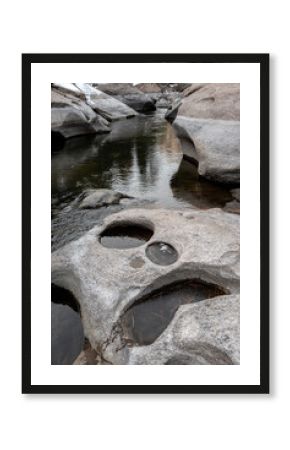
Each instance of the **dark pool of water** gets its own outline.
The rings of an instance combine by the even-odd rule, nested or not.
[[[175,248],[170,245],[170,244],[163,242],[154,242],[146,247],[146,256],[154,263],[160,265],[164,265],[164,266],[172,264],[177,261],[178,257],[178,253]]]
[[[66,207],[85,189],[98,188],[106,188],[116,190],[128,195],[142,199],[157,201],[162,206],[169,207],[196,206],[201,208],[216,207],[223,207],[232,197],[228,190],[204,180],[200,179],[193,164],[183,161],[181,146],[171,125],[167,123],[160,112],[152,116],[141,116],[113,123],[111,133],[99,136],[74,138],[67,141],[63,149],[52,154],[52,208],[53,212]]]
[[[150,345],[157,339],[169,324],[180,305],[192,303],[200,301],[220,295],[225,294],[222,289],[214,285],[204,284],[198,281],[186,281],[181,283],[176,283],[161,289],[132,305],[125,313],[121,319],[124,337],[125,341],[130,345]]]
[[[146,243],[151,237],[154,233],[150,229],[137,225],[119,225],[107,228],[100,236],[100,241],[103,246],[110,248],[124,249],[137,247],[142,245]]]
[[[82,350],[84,345],[84,335],[83,328],[80,316],[79,306],[73,295],[68,291],[52,284],[51,295],[51,364],[56,365],[68,365],[72,364]]]

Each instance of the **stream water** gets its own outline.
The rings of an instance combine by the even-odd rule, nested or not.
[[[184,208],[197,207],[203,209],[214,207],[222,207],[233,198],[229,190],[200,178],[194,165],[184,160],[180,143],[171,125],[165,121],[163,113],[157,111],[154,115],[137,117],[112,123],[112,132],[104,135],[74,138],[67,141],[62,149],[52,150],[52,178],[51,182],[52,194],[52,250],[56,249],[69,241],[77,238],[105,216],[125,206],[117,205],[88,211],[76,209],[75,204],[82,192],[88,189],[108,188],[136,198],[137,205],[150,202],[162,207],[173,208]],[[71,336],[70,319],[72,327],[77,320],[75,311],[71,314],[65,315],[64,306],[53,306],[53,320],[60,321],[59,313],[65,316],[62,320],[66,320],[66,325],[61,333],[53,333],[52,361],[56,364],[68,364],[75,354],[71,351],[68,359],[64,354]],[[162,302],[163,308],[169,308],[163,315],[170,317],[177,306],[184,301],[176,295],[170,301]],[[84,339],[82,333],[78,331],[79,340],[74,338],[74,348],[78,350]],[[111,246],[111,236],[105,236],[104,245]],[[144,309],[146,305],[142,304],[139,308],[144,318]],[[160,331],[157,324],[157,331],[152,328],[152,336]],[[135,240],[140,237],[130,236]]]
[[[181,145],[171,125],[165,121],[163,114],[158,112],[151,116],[141,116],[113,123],[111,133],[102,135],[79,137],[68,140],[63,148],[52,155],[52,201],[53,209],[67,206],[80,192],[90,188],[108,188],[144,200],[154,201],[165,207],[178,207],[195,206],[199,208],[222,207],[232,198],[229,190],[200,178],[194,165],[183,160]]]

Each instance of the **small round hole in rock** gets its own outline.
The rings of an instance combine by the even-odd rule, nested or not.
[[[167,243],[163,242],[155,242],[151,244],[146,248],[146,256],[154,263],[160,265],[164,265],[164,266],[172,264],[177,261],[178,257],[178,253],[173,246]]]
[[[110,248],[125,249],[137,247],[145,244],[153,235],[153,231],[149,228],[145,226],[137,224],[127,224],[115,224],[105,229],[102,233],[100,237],[100,243],[104,246]]]

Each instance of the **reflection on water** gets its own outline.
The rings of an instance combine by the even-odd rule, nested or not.
[[[88,188],[108,188],[142,199],[157,201],[161,206],[172,207],[188,206],[192,205],[203,208],[222,206],[231,199],[231,194],[226,189],[218,187],[204,180],[200,180],[194,166],[182,160],[182,152],[179,141],[176,137],[173,129],[159,113],[153,116],[142,116],[113,123],[111,132],[107,135],[92,137],[82,137],[69,140],[63,149],[52,155],[52,195],[53,205],[66,204],[72,200],[82,191]]]

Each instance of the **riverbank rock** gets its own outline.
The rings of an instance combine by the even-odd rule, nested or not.
[[[79,205],[79,208],[84,209],[91,209],[109,205],[114,204],[118,204],[122,198],[128,198],[128,196],[122,194],[122,193],[114,191],[107,189],[98,189],[92,190],[87,192],[85,196]]]
[[[176,104],[168,112],[166,118],[172,122],[177,132],[178,136],[191,142],[192,146],[191,154],[185,155],[198,163],[198,170],[199,174],[211,180],[223,183],[239,183],[240,177],[240,93],[239,84],[219,83],[221,84],[193,84],[183,92],[183,98],[180,105]]]
[[[165,115],[166,120],[167,120],[171,123],[176,119],[178,112],[179,107],[181,106],[182,102],[180,98],[177,98],[170,104],[167,111]]]
[[[186,89],[191,86],[191,83],[158,83],[156,84],[160,87],[161,91],[166,93],[169,92],[177,92],[181,93],[182,92]]]
[[[162,107],[162,102],[166,102],[166,107],[168,107],[170,103],[166,98],[166,95],[163,95],[160,87],[155,83],[139,83],[141,84],[136,84],[135,86],[138,90],[142,92],[151,98],[156,107]]]
[[[231,213],[240,214],[240,190],[239,188],[237,189],[233,189],[232,188],[231,193],[234,199],[229,202],[227,202],[223,210]]]
[[[240,314],[240,300],[239,295],[227,295],[225,296],[219,296],[206,300],[191,304],[183,305],[178,309],[172,321],[162,335],[152,344],[149,352],[145,346],[132,348],[128,364],[135,365],[146,364],[150,365],[154,364],[173,365],[203,365],[207,364],[216,365],[228,365],[239,364],[240,356],[240,330],[239,326]]]
[[[191,84],[177,83],[165,83],[161,84],[155,83],[141,83],[136,85],[136,88],[150,96],[152,100],[156,102],[156,108],[171,108],[172,104],[178,101],[180,102],[182,95],[182,91]]]
[[[87,134],[106,133],[110,131],[109,122],[104,118],[96,113],[86,102],[79,90],[73,85],[60,86],[52,87],[51,94],[51,129],[52,133],[59,134],[65,138]]]
[[[137,89],[139,89],[141,92],[150,94],[157,93],[161,94],[161,89],[159,85],[156,83],[140,83],[135,85]]]
[[[139,114],[136,111],[124,103],[120,101],[115,98],[110,96],[86,83],[75,83],[75,85],[80,91],[84,93],[86,100],[87,104],[97,113],[106,119],[110,121],[133,117]]]
[[[123,211],[106,217],[103,223],[93,228],[79,239],[68,244],[52,254],[52,282],[72,292],[80,304],[85,335],[102,360],[112,364],[239,364],[239,216],[214,209],[205,211],[153,209],[136,208]],[[137,321],[127,320],[125,329],[124,317],[138,305],[144,305],[150,310],[150,301],[157,299],[162,302],[162,292],[173,293],[176,285],[180,296],[184,290],[186,297],[179,305],[174,306],[175,296],[171,296],[172,308],[163,331],[148,344],[140,344],[128,339],[128,327],[138,332],[138,326],[152,327],[152,323],[144,313]],[[100,243],[106,229],[112,238],[114,229],[124,228],[125,237],[127,226],[137,228],[144,227],[150,230],[148,241],[133,248],[108,248]],[[160,252],[172,247],[178,255],[176,261],[166,265],[152,262],[146,251],[148,244],[161,243]],[[188,292],[188,282],[192,287]]]
[[[148,112],[156,110],[155,101],[148,95],[139,90],[138,88],[129,83],[109,83],[105,84],[95,84],[94,86],[98,89],[115,98],[124,103],[138,112]]]

